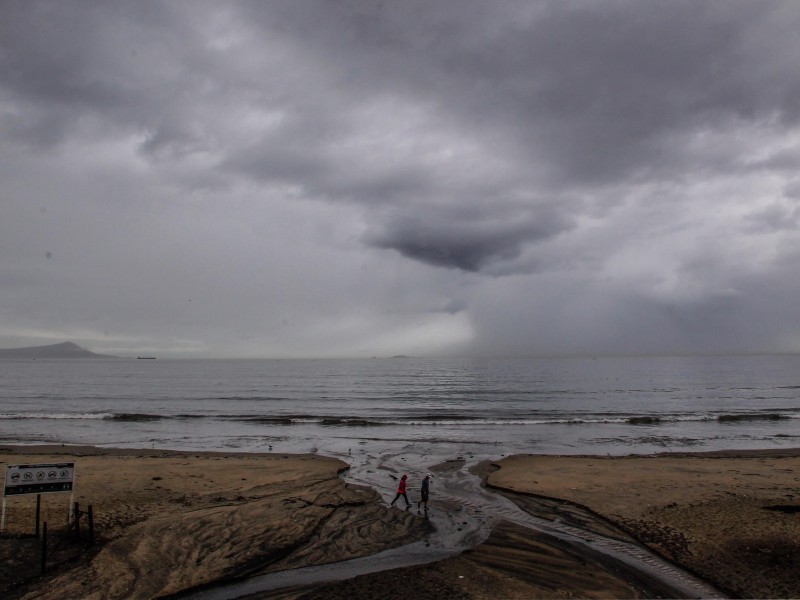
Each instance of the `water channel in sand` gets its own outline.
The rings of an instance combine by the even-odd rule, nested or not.
[[[465,447],[454,457],[452,444],[398,443],[389,449],[383,441],[380,448],[373,442],[360,441],[356,447],[344,448],[341,443],[318,449],[320,453],[339,458],[351,465],[343,476],[348,483],[375,488],[388,503],[395,495],[397,478],[403,473],[409,473],[412,481],[410,498],[415,499],[414,486],[428,469],[434,472],[430,511],[420,513],[430,520],[435,530],[424,540],[363,558],[272,573],[240,581],[226,583],[185,595],[194,600],[231,600],[265,592],[342,580],[365,574],[433,562],[458,554],[486,540],[495,524],[503,520],[542,532],[573,544],[582,544],[588,549],[624,564],[626,568],[638,571],[652,580],[660,582],[686,597],[721,598],[722,594],[710,585],[658,557],[639,545],[610,538],[572,526],[535,517],[525,512],[505,497],[482,487],[480,477],[469,471],[482,461],[500,458],[484,454],[486,448]],[[410,510],[417,511],[416,504]]]

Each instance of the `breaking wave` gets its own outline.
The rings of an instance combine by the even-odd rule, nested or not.
[[[277,426],[316,425],[326,427],[370,427],[399,426],[450,427],[552,425],[593,425],[614,424],[657,427],[680,422],[715,422],[725,424],[732,424],[763,421],[780,421],[800,418],[800,409],[785,409],[766,412],[755,412],[708,414],[689,413],[683,414],[588,414],[576,416],[566,416],[562,414],[493,416],[483,414],[460,415],[453,413],[437,413],[382,417],[351,415],[323,415],[301,414],[288,415],[224,414],[171,414],[91,412],[87,413],[48,412],[0,412],[0,420],[38,419],[43,420],[109,420],[123,423],[152,422],[162,420],[179,420],[198,419],[232,421],[250,425]]]
[[[12,420],[25,419],[59,419],[82,420],[112,419],[116,415],[107,412],[97,413],[56,413],[34,412],[27,412],[11,413],[7,412],[5,413],[0,413],[0,419]]]

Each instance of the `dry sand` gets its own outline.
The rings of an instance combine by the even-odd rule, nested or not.
[[[60,462],[76,462],[76,500],[85,508],[91,503],[98,543],[88,549],[55,535],[49,576],[40,578],[34,540],[21,536],[33,531],[35,496],[8,498],[7,529],[1,543],[0,596],[34,598],[152,598],[207,584],[216,580],[362,556],[418,539],[428,531],[426,521],[409,513],[387,509],[376,492],[343,483],[337,473],[347,465],[338,460],[310,455],[189,453],[68,448],[0,447],[0,465]],[[43,520],[48,520],[51,533],[64,528],[69,500],[69,493],[43,495]]]
[[[509,496],[531,512],[558,514],[567,520],[582,506],[607,519],[674,562],[682,565],[734,596],[749,598],[800,598],[800,457],[797,451],[755,451],[604,458],[596,457],[514,456],[498,461],[499,470],[488,476],[488,486],[515,492]]]
[[[61,540],[47,577],[40,577],[31,539],[33,499],[9,498],[8,530],[1,541],[0,596],[14,598],[154,598],[219,580],[366,555],[425,536],[428,524],[412,513],[388,509],[375,492],[345,484],[337,474],[346,465],[338,460],[314,456],[118,451],[66,448],[0,448],[2,464],[76,461],[76,499],[84,506],[92,503],[99,542],[91,548]],[[497,462],[486,483],[530,511],[546,518],[557,518],[619,537],[632,536],[735,596],[799,598],[800,535],[800,452],[762,452],[611,458],[589,457],[513,456]],[[438,598],[625,598],[670,596],[669,589],[636,576],[601,557],[514,525],[501,523],[487,541],[462,555],[433,564],[367,575],[324,586],[255,595],[259,598],[339,598],[350,600],[410,595],[419,600]],[[51,523],[65,522],[68,494],[45,495],[44,517]]]

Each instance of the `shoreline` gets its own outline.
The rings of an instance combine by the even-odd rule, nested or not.
[[[59,598],[65,594],[88,598],[143,598],[175,594],[257,574],[369,555],[426,537],[430,525],[412,512],[388,508],[378,491],[346,483],[338,476],[350,467],[339,459],[309,454],[209,452],[51,445],[21,446],[0,446],[2,464],[74,457],[76,465],[76,499],[83,505],[94,503],[99,544],[76,554],[62,553],[65,561],[44,578],[34,573],[28,583],[9,587],[9,560],[3,567],[0,592],[12,598]],[[480,474],[489,489],[510,499],[530,514],[575,525],[620,539],[634,539],[732,595],[755,597],[800,597],[796,565],[800,555],[800,523],[794,509],[800,511],[800,448],[731,451],[683,452],[622,456],[514,455],[491,461]],[[539,533],[499,520],[488,539],[457,556],[431,564],[383,571],[297,591],[293,597],[359,599],[389,593],[398,586],[412,586],[419,598],[548,597],[559,595],[631,597],[665,596],[664,587],[632,574],[608,575],[617,567]],[[29,542],[24,533],[32,522],[30,500],[18,500],[3,537],[20,546]],[[64,516],[67,494],[49,494],[43,505],[44,513]],[[69,570],[69,560],[83,566]],[[436,509],[435,485],[431,504]]]

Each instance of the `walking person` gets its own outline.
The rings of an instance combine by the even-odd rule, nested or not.
[[[432,477],[431,473],[427,473],[423,479],[421,483],[420,493],[421,495],[420,501],[418,503],[418,510],[420,509],[422,504],[425,503],[425,510],[427,513],[428,507],[428,502],[430,486],[430,481]]]
[[[403,474],[399,482],[396,496],[391,502],[390,506],[393,506],[396,501],[402,496],[405,500],[407,510],[411,505],[411,504],[408,498],[406,488],[408,475]]]

